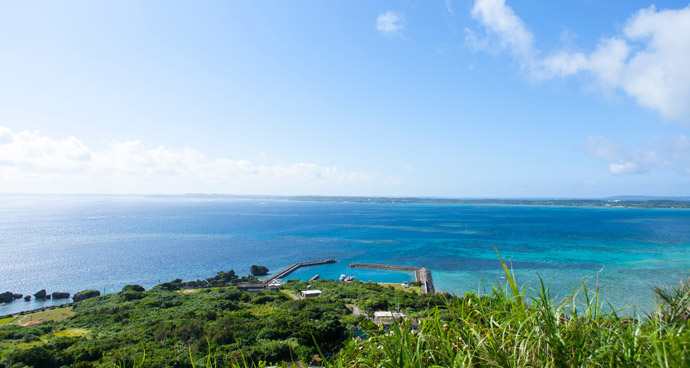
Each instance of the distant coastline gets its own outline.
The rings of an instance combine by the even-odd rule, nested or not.
[[[470,198],[430,197],[419,196],[413,197],[361,196],[283,195],[257,195],[201,193],[175,194],[66,194],[56,193],[52,194],[28,193],[0,193],[0,196],[13,197],[71,197],[96,198],[100,197],[109,198],[176,198],[199,199],[227,199],[280,200],[308,202],[374,203],[379,204],[437,204],[460,205],[499,205],[522,206],[563,207],[627,208],[652,209],[690,209],[690,197],[676,196],[654,196],[628,195],[586,199],[580,198]]]
[[[523,206],[564,207],[628,208],[669,209],[690,209],[690,197],[664,197],[642,196],[619,196],[596,199],[542,199],[538,198],[532,199],[469,198],[412,197],[324,196],[309,195],[301,196],[272,196],[250,195],[202,194],[186,194],[181,196],[171,195],[158,195],[154,197],[167,197],[200,198],[265,199],[299,201],[332,202],[363,203],[392,204],[437,204],[460,205],[500,205]]]
[[[686,209],[690,208],[690,201],[672,200],[631,200],[609,199],[575,199],[571,200],[567,199],[462,199],[440,198],[408,197],[333,197],[304,196],[300,197],[286,197],[287,199],[297,201],[351,202],[358,203],[378,203],[401,204],[428,204],[473,205],[501,205],[524,206],[563,207],[586,207],[609,208],[638,208],[661,209]]]

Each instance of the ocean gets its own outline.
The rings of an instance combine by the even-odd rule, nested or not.
[[[553,298],[563,298],[584,281],[592,291],[598,286],[601,297],[615,307],[648,311],[654,307],[653,285],[672,286],[690,275],[690,210],[430,204],[383,204],[332,202],[304,202],[283,200],[73,196],[27,196],[9,195],[0,197],[0,290],[32,295],[39,290],[77,292],[88,288],[107,293],[118,292],[125,284],[140,284],[147,288],[177,278],[188,280],[203,279],[231,269],[247,275],[252,264],[266,265],[273,272],[297,262],[333,257],[338,263],[300,269],[287,278],[307,279],[315,275],[335,279],[344,273],[363,281],[400,282],[413,279],[412,273],[347,268],[351,261],[427,267],[431,270],[436,289],[461,295],[470,291],[490,291],[492,283],[505,281],[496,250],[513,269],[518,280],[528,291],[538,287],[538,276],[549,285]],[[0,306],[0,315],[62,303],[18,300]]]

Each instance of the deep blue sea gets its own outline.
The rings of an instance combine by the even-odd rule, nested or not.
[[[399,282],[412,279],[412,274],[346,268],[349,262],[365,262],[420,266],[431,269],[437,290],[460,294],[488,287],[495,282],[504,282],[495,248],[511,263],[519,281],[528,288],[537,287],[537,274],[549,284],[554,297],[567,295],[584,280],[591,289],[598,283],[602,297],[618,309],[635,305],[646,311],[655,305],[651,285],[674,285],[690,275],[690,210],[469,205],[379,204],[330,202],[301,202],[282,200],[213,200],[178,198],[43,196],[0,196],[0,289],[31,295],[39,290],[77,292],[88,288],[117,293],[124,285],[135,283],[148,287],[177,278],[191,280],[213,276],[217,271],[233,269],[240,274],[247,274],[251,264],[262,264],[275,271],[300,261],[334,258],[339,263],[302,269],[288,277],[306,279],[318,273],[323,278],[336,278],[343,272],[364,281]],[[55,302],[21,301],[0,305],[0,315],[50,305]]]

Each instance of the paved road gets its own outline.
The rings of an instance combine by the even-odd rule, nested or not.
[[[355,316],[361,315],[362,313],[360,309],[356,305],[352,304],[346,304],[347,307],[352,309],[352,314]]]

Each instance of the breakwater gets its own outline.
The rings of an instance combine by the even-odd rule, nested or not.
[[[262,282],[266,285],[277,279],[283,278],[289,274],[302,267],[318,265],[336,263],[336,261],[330,258],[329,259],[323,260],[304,262],[294,264],[284,269],[272,276]]]
[[[352,263],[348,265],[348,267],[359,268],[365,268],[385,270],[414,272],[415,280],[416,281],[421,283],[421,294],[431,294],[435,293],[435,289],[431,275],[431,273],[429,269],[422,267],[401,266],[380,264],[360,263]]]

